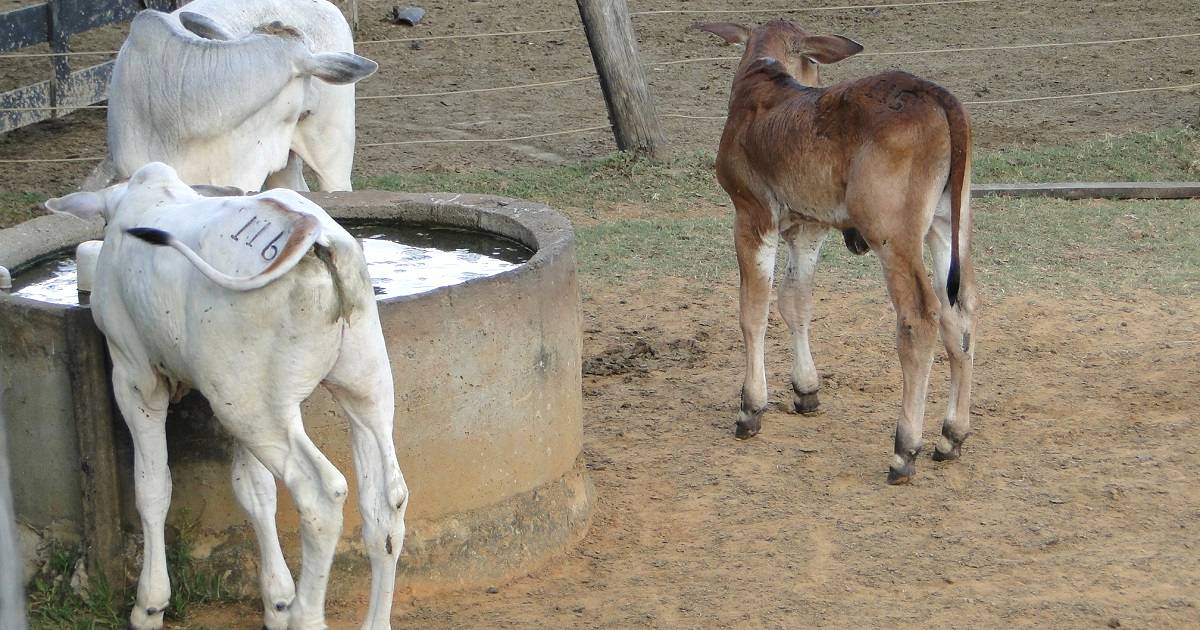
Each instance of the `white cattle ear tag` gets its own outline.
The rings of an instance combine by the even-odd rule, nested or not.
[[[250,197],[225,201],[220,210],[204,223],[197,252],[217,270],[234,277],[249,277],[267,273],[277,275],[295,265],[310,249],[321,233],[321,224],[315,216],[289,208],[276,199]]]

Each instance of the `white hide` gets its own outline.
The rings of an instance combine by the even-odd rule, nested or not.
[[[164,164],[151,163],[138,170],[129,181],[95,193],[78,193],[46,202],[49,209],[85,217],[103,214],[107,223],[90,303],[95,320],[107,338],[113,362],[114,395],[133,436],[135,493],[144,535],[144,561],[130,624],[136,629],[160,628],[169,597],[163,529],[172,490],[166,459],[165,424],[168,402],[191,387],[205,395],[222,426],[238,441],[232,477],[236,496],[251,518],[262,554],[260,573],[266,628],[324,628],[324,596],[342,520],[347,481],[305,435],[299,405],[320,383],[328,387],[350,419],[364,541],[372,568],[372,590],[366,628],[388,628],[396,564],[403,537],[407,492],[392,442],[394,396],[390,369],[365,260],[358,242],[316,205],[290,190],[274,190],[247,197],[201,197]],[[296,586],[282,557],[275,525],[275,477],[285,483],[301,513],[302,567]],[[232,238],[230,225],[247,214],[259,217],[264,240],[276,229],[303,251],[271,251],[263,239],[243,248],[269,264],[258,268],[248,259],[231,260],[231,249],[249,243],[250,229]],[[210,279],[211,269],[230,274],[272,275],[274,280],[255,290],[231,290]],[[205,272],[180,252],[186,248],[212,268]],[[154,246],[134,233],[170,245]]]
[[[108,113],[109,152],[115,177],[127,177],[144,164],[155,160],[171,164],[188,184],[233,185],[248,190],[263,190],[265,182],[305,191],[301,159],[315,171],[321,190],[350,190],[354,143],[354,82],[372,73],[377,65],[353,54],[352,33],[338,9],[325,0],[194,0],[172,15],[145,10],[134,19],[129,35],[118,56],[111,83]],[[219,39],[205,39],[187,30],[180,18],[186,13],[199,15],[220,28]],[[259,27],[278,21],[301,32],[301,38],[258,32]]]

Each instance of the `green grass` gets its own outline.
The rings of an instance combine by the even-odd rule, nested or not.
[[[37,192],[8,192],[0,191],[0,228],[8,227],[28,220],[45,213],[39,205],[49,196]]]
[[[726,200],[715,181],[713,153],[697,152],[682,155],[657,163],[618,154],[577,164],[503,171],[481,171],[466,173],[411,173],[361,179],[355,182],[355,187],[403,191],[447,191],[501,195],[536,201],[559,207],[595,208],[624,203],[652,204],[669,212],[693,206],[700,202],[712,203]]]
[[[35,629],[48,628],[71,628],[79,630],[97,628],[123,628],[125,624],[124,612],[118,609],[114,595],[102,578],[92,577],[86,592],[78,593],[70,587],[70,581],[80,557],[77,551],[56,547],[48,550],[48,563],[33,579],[28,586],[27,600],[29,605],[30,626]]]
[[[977,182],[1003,183],[1008,182],[1097,181],[1192,181],[1200,179],[1200,131],[1185,124],[1158,131],[1109,136],[1101,139],[1071,145],[1007,149],[975,154],[972,179]]]
[[[77,592],[71,588],[70,581],[81,558],[77,550],[53,547],[47,550],[48,562],[29,584],[27,597],[31,627],[35,629],[66,629],[87,630],[99,628],[125,628],[135,589],[131,588],[124,602],[100,576],[90,576],[87,589]],[[223,598],[221,576],[211,572],[191,558],[190,528],[185,528],[167,550],[168,573],[172,591],[166,618],[172,621],[185,621],[192,606],[217,601]]]
[[[991,294],[1028,290],[1073,292],[1083,289],[1120,290],[1151,290],[1164,294],[1194,295],[1200,292],[1200,204],[1189,201],[1072,201],[1031,199],[992,199],[975,201],[974,259],[981,285]],[[732,242],[732,220],[728,218],[625,220],[578,228],[579,269],[598,278],[633,274],[647,278],[668,275],[704,282],[737,281]],[[822,252],[819,274],[833,283],[882,282],[876,256],[854,256],[844,248],[839,234],[832,231]]]
[[[448,191],[502,195],[537,201],[560,207],[575,208],[601,219],[604,210],[621,204],[649,204],[668,215],[699,205],[726,201],[713,175],[713,152],[694,152],[679,155],[658,164],[619,154],[575,164],[495,171],[453,172],[417,172],[356,179],[355,188],[410,191]],[[974,164],[975,182],[1113,181],[1200,180],[1200,131],[1191,126],[1180,125],[1154,132],[1125,134],[1064,146],[1020,148],[977,152]],[[40,205],[49,195],[35,191],[0,191],[0,228],[7,227],[41,214]]]

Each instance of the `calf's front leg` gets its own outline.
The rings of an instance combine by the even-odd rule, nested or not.
[[[828,232],[828,228],[817,224],[800,222],[784,229],[782,235],[789,247],[788,263],[779,288],[779,309],[791,332],[794,361],[791,380],[794,410],[798,413],[806,414],[816,412],[819,406],[818,392],[820,385],[820,379],[811,355],[809,340],[809,329],[812,311],[813,282],[822,244]]]
[[[170,584],[167,569],[165,542],[165,522],[171,498],[171,479],[167,461],[165,423],[169,397],[168,389],[155,374],[128,369],[118,362],[114,366],[113,386],[115,398],[132,436],[134,449],[134,486],[137,508],[142,522],[143,542],[143,561],[134,605],[130,617],[130,626],[135,630],[154,630],[162,627],[164,612],[170,601]],[[113,350],[114,358],[119,357],[118,351]]]

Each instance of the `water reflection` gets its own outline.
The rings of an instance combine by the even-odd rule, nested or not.
[[[363,224],[348,226],[348,230],[362,241],[370,275],[377,299],[415,294],[481,277],[494,275],[518,266],[528,261],[533,252],[520,243],[486,233],[438,228],[399,227]],[[81,303],[76,284],[76,266],[72,250],[58,253],[22,270],[14,276],[12,293],[33,300],[64,305],[77,305]]]

